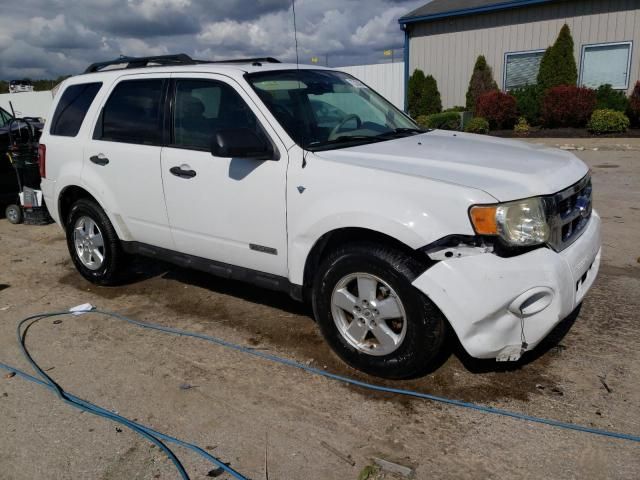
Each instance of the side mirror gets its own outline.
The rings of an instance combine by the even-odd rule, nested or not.
[[[260,160],[277,160],[273,147],[265,138],[258,135],[251,129],[243,128],[227,129],[217,131],[214,136],[212,141],[211,150],[212,155],[219,157],[230,158],[246,158]]]

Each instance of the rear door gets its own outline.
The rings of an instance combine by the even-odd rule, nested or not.
[[[126,239],[170,249],[174,247],[169,226],[164,198],[160,160],[163,141],[164,103],[169,80],[166,75],[150,74],[136,77],[124,76],[115,83],[108,94],[95,124],[92,138],[85,146],[83,176],[84,182],[96,189],[99,196],[112,220],[117,223]]]
[[[178,251],[216,261],[281,276],[287,276],[286,191],[287,151],[249,96],[232,79],[219,75],[203,75],[173,74],[171,91],[172,105],[170,143],[162,151],[162,167],[165,195],[171,227]],[[279,154],[279,161],[213,157],[211,153],[211,143],[216,130],[228,128],[249,128],[268,137]],[[180,175],[180,170],[193,172],[193,176]]]

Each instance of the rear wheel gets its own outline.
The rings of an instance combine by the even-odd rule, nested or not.
[[[82,276],[91,282],[100,285],[114,285],[119,283],[122,274],[124,255],[118,237],[110,221],[105,213],[97,203],[88,199],[79,199],[71,208],[66,225],[67,245],[75,266]]]
[[[5,215],[8,221],[13,224],[21,224],[24,219],[23,210],[19,205],[13,204],[8,206],[7,206],[5,211]]]
[[[359,243],[346,246],[329,255],[320,267],[314,283],[313,294],[314,311],[323,335],[337,354],[350,365],[369,374],[387,378],[405,378],[414,376],[425,371],[441,350],[446,334],[446,320],[437,307],[424,295],[413,286],[412,282],[424,269],[424,265],[398,249],[374,244]]]

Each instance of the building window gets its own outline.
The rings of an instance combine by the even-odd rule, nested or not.
[[[510,53],[505,54],[504,90],[508,91],[529,85],[536,84],[541,61],[545,51],[542,49],[533,51]]]
[[[632,43],[630,42],[619,42],[617,43],[612,43],[592,45],[584,45],[582,49],[582,54],[580,84],[587,87],[596,88],[605,84],[610,84],[615,89],[627,90],[629,83],[629,79]]]

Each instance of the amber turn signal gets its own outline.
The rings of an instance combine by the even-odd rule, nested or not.
[[[470,209],[470,217],[476,233],[480,235],[498,235],[498,229],[496,219],[497,206],[493,206],[475,206]]]

